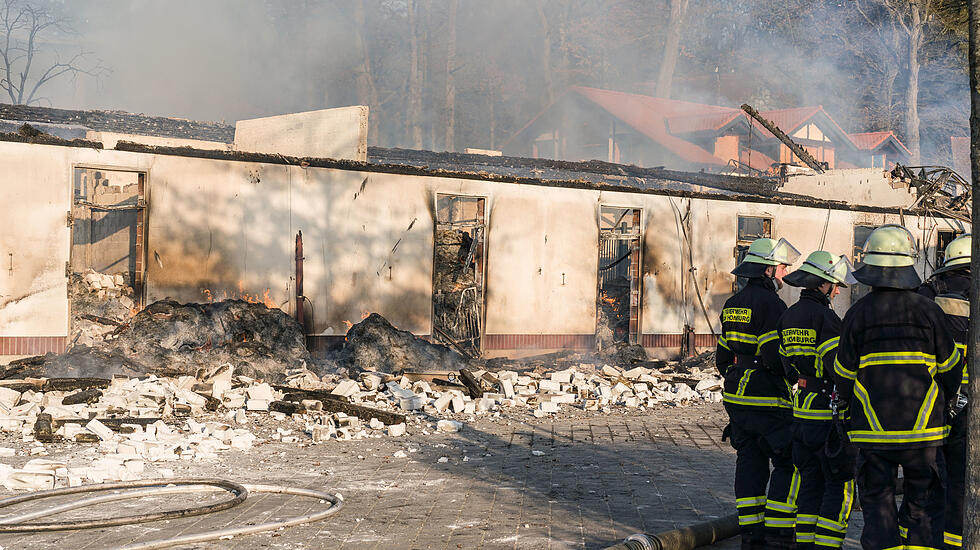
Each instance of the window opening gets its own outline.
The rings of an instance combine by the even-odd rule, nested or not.
[[[879,226],[867,225],[854,225],[854,238],[852,252],[852,263],[856,266],[862,261],[864,256],[863,251],[864,245],[870,235]],[[850,288],[851,303],[853,304],[870,292],[870,286],[860,283],[854,283]]]
[[[768,217],[742,216],[737,216],[737,234],[736,245],[734,251],[735,263],[733,267],[737,267],[743,260],[752,241],[761,238],[772,238],[772,219]],[[741,290],[746,284],[748,279],[743,277],[736,277],[736,281],[733,284],[733,292]]]

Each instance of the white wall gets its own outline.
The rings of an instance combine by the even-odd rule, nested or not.
[[[820,174],[810,172],[790,177],[780,190],[784,192],[804,195],[816,198],[841,201],[853,205],[873,205],[881,207],[909,208],[915,200],[915,192],[905,184],[895,181],[894,186],[888,173],[879,168],[863,168],[861,169],[851,169],[833,170]]]
[[[368,106],[353,106],[237,121],[235,135],[235,148],[240,151],[279,154],[300,157],[311,157],[367,161]]]
[[[305,293],[313,303],[316,332],[342,333],[369,312],[382,313],[397,327],[421,334],[430,333],[434,203],[436,192],[487,197],[487,334],[590,334],[594,333],[598,231],[597,214],[600,205],[642,208],[644,229],[642,333],[679,333],[688,322],[701,334],[710,331],[695,298],[674,208],[690,213],[695,275],[713,325],[731,289],[737,215],[772,216],[774,238],[785,237],[806,255],[819,246],[826,226],[825,250],[850,255],[855,224],[898,223],[897,216],[800,207],[454,179],[374,173],[88,149],[0,142],[0,183],[7,198],[0,225],[0,335],[66,335],[67,305],[64,271],[70,237],[64,218],[68,208],[72,167],[77,165],[146,172],[148,185],[148,300],[170,297],[183,301],[203,301],[206,288],[216,297],[265,294],[288,313],[294,310],[294,238],[301,229],[304,237]],[[909,218],[905,221],[929,246],[936,242],[936,228],[929,221]],[[6,273],[8,253],[14,253],[14,271]],[[791,303],[796,294],[787,288],[782,294]],[[843,295],[837,303],[842,312],[849,302]]]
[[[66,148],[40,145],[9,144],[4,143],[0,157],[0,188],[3,198],[3,210],[0,214],[0,336],[62,336],[68,333],[67,281],[65,274],[65,264],[69,260],[70,236],[67,220],[69,205],[71,176],[70,163],[74,151]]]

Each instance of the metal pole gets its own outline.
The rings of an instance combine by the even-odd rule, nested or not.
[[[980,405],[974,401],[968,409],[968,445],[964,529],[964,549],[980,550]],[[972,197],[980,196],[980,0],[969,0],[969,55],[971,102],[971,155]],[[980,280],[976,276],[980,271],[980,239],[974,239],[972,244],[970,325],[968,334],[967,367],[970,373],[969,390],[972,400],[980,399],[980,355],[976,352],[980,346],[980,323],[974,322],[980,318]],[[980,226],[980,211],[973,207],[971,228]]]
[[[302,232],[300,231],[296,234],[295,251],[295,267],[296,311],[296,320],[306,334],[304,305],[303,274],[303,249]]]

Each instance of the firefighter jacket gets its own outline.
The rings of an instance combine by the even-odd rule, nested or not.
[[[876,288],[855,304],[845,316],[835,366],[838,390],[842,400],[850,402],[850,441],[859,447],[883,449],[917,448],[941,445],[948,429],[945,425],[945,402],[956,392],[963,374],[962,356],[955,344],[943,311],[935,302],[913,291],[887,288]]]
[[[787,378],[798,380],[799,389],[794,398],[793,412],[795,420],[820,422],[832,420],[831,399],[834,387],[833,365],[836,357],[841,327],[841,320],[831,307],[827,296],[817,290],[803,289],[799,301],[783,313],[778,322],[779,350]]]
[[[785,378],[778,350],[777,321],[787,306],[777,295],[774,283],[768,278],[751,278],[744,288],[727,300],[721,314],[722,332],[717,345],[716,362],[719,372],[725,377],[723,398],[726,405],[753,407],[774,407],[788,409],[792,407],[790,386]]]
[[[958,269],[938,274],[931,278],[919,288],[919,294],[935,301],[943,310],[949,323],[953,338],[962,355],[966,357],[966,350],[967,334],[969,326],[970,294],[970,269]],[[964,369],[963,385],[968,383],[968,372]]]

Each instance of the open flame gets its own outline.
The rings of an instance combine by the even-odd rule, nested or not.
[[[250,294],[245,291],[244,285],[244,281],[238,281],[238,294],[230,294],[226,291],[222,291],[220,297],[209,289],[203,289],[202,292],[208,303],[232,299],[242,300],[251,303],[262,304],[269,308],[275,308],[279,306],[271,297],[270,289],[266,289],[262,295],[256,294]]]

